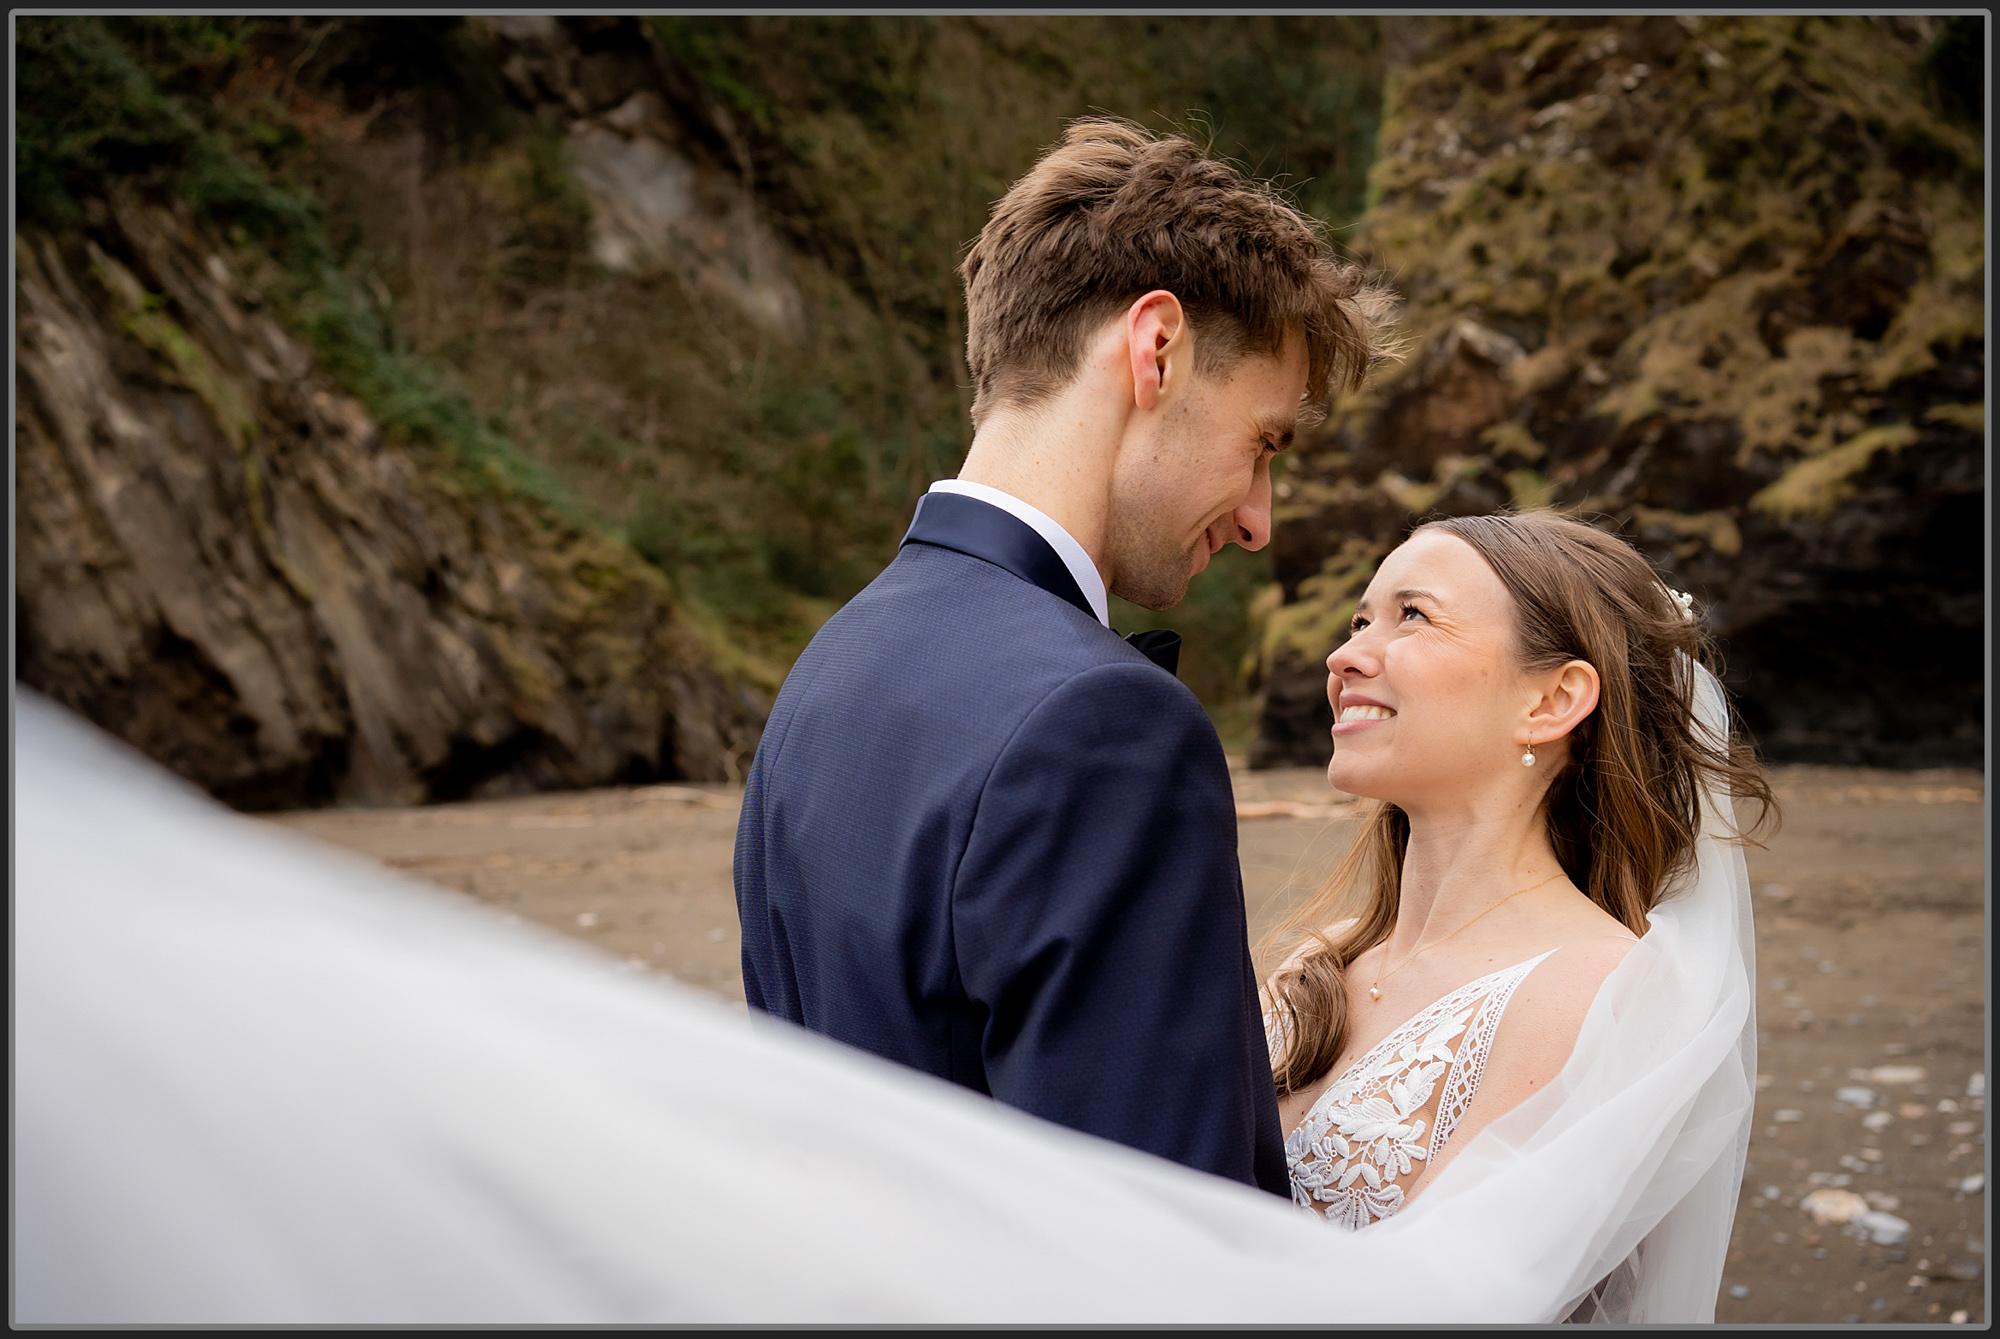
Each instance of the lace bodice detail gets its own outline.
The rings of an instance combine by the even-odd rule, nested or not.
[[[1324,1091],[1285,1143],[1293,1197],[1301,1207],[1322,1211],[1328,1221],[1352,1230],[1397,1213],[1404,1203],[1404,1187],[1443,1146],[1471,1104],[1507,1002],[1522,980],[1554,950],[1475,980],[1442,997],[1396,1028],[1346,1070]]]

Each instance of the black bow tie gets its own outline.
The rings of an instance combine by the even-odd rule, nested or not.
[[[1176,674],[1182,639],[1179,633],[1164,629],[1152,629],[1125,635],[1125,640],[1154,663],[1171,674]]]

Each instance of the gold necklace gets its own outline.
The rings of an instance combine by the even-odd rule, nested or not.
[[[1417,957],[1454,937],[1514,897],[1533,891],[1563,876],[1564,872],[1560,872],[1533,885],[1519,890],[1504,897],[1449,934],[1427,946],[1421,947],[1406,957],[1403,963],[1385,975],[1378,975],[1370,985],[1369,994],[1372,1001],[1379,1001],[1379,986],[1381,981],[1398,973]]]

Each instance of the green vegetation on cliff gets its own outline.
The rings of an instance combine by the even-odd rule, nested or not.
[[[472,482],[548,503],[575,520],[562,484],[513,450],[435,361],[402,346],[340,262],[323,204],[313,191],[308,135],[276,98],[228,98],[229,72],[256,55],[257,20],[191,18],[21,19],[17,31],[17,162],[22,220],[59,233],[79,228],[112,190],[122,187],[183,204],[199,224],[234,243],[285,323],[307,338],[327,371],[359,396],[380,424],[404,443],[444,449]]]
[[[759,17],[643,19],[21,19],[19,162],[24,218],[58,232],[82,226],[85,203],[119,181],[185,204],[202,227],[234,243],[259,292],[393,436],[437,449],[487,485],[537,498],[629,544],[668,575],[773,683],[813,629],[886,563],[921,490],[955,471],[969,434],[956,261],[994,201],[1070,117],[1101,111],[1192,130],[1253,169],[1286,180],[1305,206],[1343,231],[1358,218],[1381,95],[1375,23],[1340,19]],[[1246,602],[1269,578],[1268,559],[1232,552],[1170,617],[1121,607],[1120,627],[1174,624],[1191,636],[1183,674],[1240,727]],[[620,252],[620,224],[644,230],[662,218],[672,236],[651,255]],[[654,174],[623,198],[637,162]]]

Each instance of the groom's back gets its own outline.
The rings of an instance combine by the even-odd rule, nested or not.
[[[753,1008],[985,1093],[1035,1115],[1278,1193],[1287,1185],[1237,869],[1233,796],[1219,741],[1195,697],[1171,675],[1062,598],[986,560],[928,542],[908,542],[890,568],[821,630],[781,690],[748,780],[735,857],[746,997]]]
[[[891,1059],[988,1092],[978,1041],[985,1013],[958,989],[951,893],[993,764],[1026,717],[1063,682],[1094,667],[1116,664],[1154,676],[1161,672],[1072,606],[978,558],[926,544],[910,544],[880,577],[829,621],[798,661],[777,700],[748,783],[736,855],[745,981],[751,1005]]]

